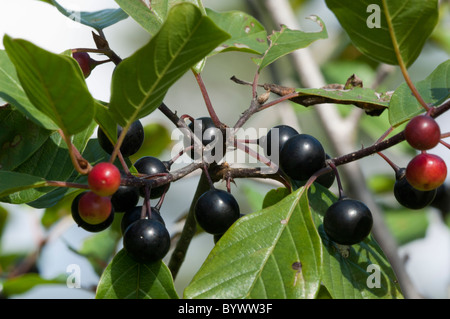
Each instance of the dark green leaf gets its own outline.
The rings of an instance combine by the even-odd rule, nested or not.
[[[125,250],[121,249],[116,255],[107,267],[101,277],[98,286],[96,296],[97,299],[179,299],[175,291],[171,274],[165,264],[161,261],[148,264],[143,264],[137,263],[128,256]]]
[[[334,13],[356,47],[364,54],[376,60],[389,64],[398,65],[398,60],[394,48],[398,46],[402,59],[406,66],[410,66],[419,55],[425,42],[433,30],[438,20],[438,0],[425,1],[421,0],[393,1],[371,0],[354,1],[350,0],[326,0],[326,4]],[[388,22],[392,24],[391,31]]]
[[[7,109],[0,109],[0,147],[2,151],[0,153],[0,169],[11,171],[20,165],[30,157],[34,152],[38,150],[47,139],[52,132],[48,130],[46,130],[30,121],[18,111],[9,108]]]
[[[15,172],[5,171],[0,170],[0,199],[5,196],[9,195],[22,190],[33,188],[42,187],[47,185],[47,181],[45,179],[35,176]]]
[[[80,68],[75,60],[70,57],[49,52],[25,40],[19,39],[13,39],[5,34],[4,43],[7,52],[17,71],[18,77],[29,99],[37,109],[46,115],[68,136],[81,132],[89,126],[93,119],[94,115],[94,101],[88,89]]]
[[[151,39],[149,43],[118,65],[112,79],[112,94],[109,108],[112,116],[124,129],[134,121],[151,113],[160,105],[166,93],[171,86],[175,82],[194,65],[230,36],[215,26],[211,19],[203,15],[197,7],[188,3],[183,3],[173,7],[170,11],[166,21],[157,34]]]

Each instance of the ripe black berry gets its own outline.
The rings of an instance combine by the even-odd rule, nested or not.
[[[149,156],[144,156],[139,159],[135,162],[134,166],[139,173],[146,175],[151,175],[169,173],[169,171],[166,166],[162,161],[155,157]],[[164,192],[166,188],[170,187],[170,184],[152,188],[150,191],[150,198],[153,199],[161,197]],[[140,195],[144,197],[145,193],[143,188],[140,188]]]
[[[137,206],[132,209],[126,211],[123,216],[121,222],[121,228],[122,234],[124,234],[127,228],[134,222],[140,219],[141,218],[142,210],[142,206]],[[150,219],[155,220],[165,225],[165,223],[159,212],[156,208],[152,207],[151,210],[151,215]],[[148,215],[147,218],[148,220]]]
[[[372,215],[368,207],[363,203],[357,200],[349,199],[340,199],[329,207],[326,212],[323,221],[324,230],[330,239],[339,244],[344,245],[351,245],[359,243],[367,237],[372,229],[373,221]]]
[[[402,205],[407,208],[412,209],[419,209],[423,208],[427,206],[432,202],[435,197],[437,192],[436,189],[431,190],[427,191],[422,191],[415,188],[408,182],[405,176],[405,168],[401,168],[396,175],[396,181],[394,185],[394,195],[397,201]]]
[[[223,137],[221,132],[215,125],[213,121],[210,117],[201,117],[196,119],[188,125],[189,128],[202,143],[205,146],[216,141],[217,143],[211,151],[211,156],[216,156],[216,150],[220,149],[220,145],[222,145],[222,155],[224,155],[226,150]],[[190,137],[185,137],[184,146],[187,147],[194,144],[194,140],[189,138]],[[200,154],[196,154],[194,149],[186,153],[193,159],[200,156]]]
[[[128,255],[136,261],[142,263],[151,263],[162,259],[166,255],[170,248],[170,236],[165,226],[161,223],[152,219],[139,219],[130,225],[126,230],[123,237],[123,245]]]
[[[273,157],[272,150],[272,146],[276,146],[278,149],[278,156],[282,148],[288,139],[291,137],[299,134],[295,129],[287,125],[278,125],[271,128],[267,134],[257,142],[263,147],[265,156],[268,157]]]
[[[87,231],[92,232],[99,232],[104,230],[108,228],[112,223],[114,219],[114,208],[112,207],[108,218],[104,221],[100,223],[94,224],[92,224],[88,223],[81,218],[79,211],[78,206],[80,199],[83,195],[87,193],[88,192],[84,192],[77,195],[72,202],[71,207],[71,214],[74,220],[77,224],[80,227]]]
[[[301,181],[309,179],[313,174],[325,166],[325,162],[326,154],[320,142],[312,136],[307,134],[298,134],[288,139],[281,150],[280,157],[280,165],[282,170],[292,179]]]
[[[124,212],[133,208],[138,204],[139,199],[140,195],[139,192],[139,188],[129,185],[121,185],[116,192],[112,195],[111,200],[112,205],[114,206],[115,212]],[[126,177],[126,174],[123,172],[121,172],[121,177]]]
[[[288,139],[295,135],[299,135],[298,134],[297,130],[287,125],[278,125],[271,128],[267,134],[261,138],[258,142],[264,149],[264,155],[267,157],[273,156],[272,151],[272,145],[278,147],[278,154],[280,154],[281,150]],[[271,139],[276,137],[276,141]]]
[[[144,129],[141,122],[139,120],[135,120],[130,126],[127,132],[120,148],[121,153],[124,157],[128,157],[136,153],[141,147],[143,143],[144,139]],[[114,147],[113,145],[106,135],[103,130],[99,126],[97,133],[98,141],[103,150],[109,154],[112,154]],[[121,133],[123,128],[118,125],[117,128],[117,137],[119,137]]]
[[[223,234],[240,216],[240,211],[239,206],[233,195],[223,190],[215,189],[211,189],[200,196],[195,207],[195,216],[198,223],[205,231],[211,234]]]

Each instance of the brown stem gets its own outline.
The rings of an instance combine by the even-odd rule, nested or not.
[[[60,128],[58,132],[65,142],[68,148],[69,155],[71,159],[73,165],[77,172],[78,172],[83,175],[85,175],[89,173],[92,168],[92,167],[88,161],[82,157],[82,156],[78,150],[73,144],[70,138],[71,137],[66,137],[64,133]]]
[[[209,114],[216,127],[220,129],[223,125],[221,121],[219,119],[213,107],[205,85],[202,78],[201,74],[194,71],[193,72],[194,74],[200,89],[206,105]]]

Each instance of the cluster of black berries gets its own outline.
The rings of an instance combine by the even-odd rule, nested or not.
[[[298,181],[306,182],[316,173],[327,166],[327,161],[330,157],[325,151],[321,143],[313,136],[306,134],[299,134],[294,128],[284,125],[280,125],[271,129],[266,136],[262,139],[260,144],[264,146],[265,154],[269,159],[272,154],[272,145],[278,145],[279,161],[279,167],[290,179]],[[366,205],[360,201],[342,196],[339,200],[330,206],[327,210],[324,216],[323,225],[325,231],[329,238],[335,242],[342,245],[352,245],[360,242],[368,236],[372,228],[373,222],[372,214]],[[318,176],[314,181],[329,189],[334,182],[336,177],[334,170]],[[278,134],[278,140],[274,141],[271,139]]]
[[[94,166],[88,176],[89,190],[78,195],[72,202],[72,216],[79,227],[91,232],[98,232],[106,229],[113,223],[115,213],[123,213],[121,224],[121,229],[123,236],[123,245],[129,256],[139,262],[145,263],[152,262],[162,259],[170,249],[170,236],[164,221],[156,207],[148,209],[146,205],[138,205],[140,197],[146,197],[144,188],[131,185],[122,185],[121,180],[127,176],[111,163],[102,162]],[[144,128],[138,119],[129,128],[121,146],[120,151],[123,157],[128,157],[136,153],[142,146],[144,139]],[[137,160],[134,164],[137,172],[145,176],[149,176],[169,173],[168,167],[158,157],[146,156]],[[107,153],[111,154],[113,150],[113,144],[99,127],[97,137],[100,145]],[[169,184],[151,189],[149,198],[154,199],[161,197],[169,187]],[[118,125],[117,136],[121,134],[123,128]]]

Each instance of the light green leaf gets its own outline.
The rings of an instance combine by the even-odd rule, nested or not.
[[[121,249],[116,255],[107,267],[101,277],[97,288],[96,299],[179,299],[174,288],[173,281],[170,271],[162,261],[148,264],[143,264],[137,263],[128,256],[125,250]]]
[[[152,1],[151,8],[148,7],[143,1],[139,0],[115,0],[123,10],[145,29],[148,33],[152,35],[156,34],[165,20],[167,16],[169,9],[169,0]]]
[[[213,51],[211,55],[216,54],[220,52],[235,51],[245,52],[257,54],[263,54],[268,47],[267,40],[267,34],[264,27],[252,16],[240,11],[218,12],[206,8],[207,16],[209,17],[222,29],[230,34],[231,38],[223,43]]]
[[[80,68],[75,60],[70,57],[49,52],[23,39],[13,39],[5,34],[4,40],[4,44],[9,57],[16,67],[17,73],[24,90],[28,97],[35,107],[47,116],[68,136],[81,132],[89,126],[93,119],[94,115],[94,101],[88,89]]]
[[[320,283],[321,253],[320,238],[315,228],[308,206],[308,200],[302,187],[274,205],[242,217],[222,236],[190,284],[185,291],[185,298],[258,298],[283,299],[314,298],[319,288]]]
[[[307,47],[309,45],[313,42],[320,39],[326,39],[328,36],[326,28],[322,20],[316,16],[312,16],[311,19],[319,24],[321,30],[318,32],[305,32],[297,30],[292,30],[283,25],[282,24],[281,30],[275,32],[269,36],[269,47],[262,58],[254,59],[255,62],[259,65],[258,72],[261,72],[261,70],[278,59],[296,50]]]
[[[419,93],[427,104],[431,106],[438,106],[450,97],[450,60],[447,60],[439,65],[427,78],[416,83],[415,85]],[[395,127],[405,122],[414,116],[424,112],[426,112],[417,100],[412,94],[410,89],[405,82],[397,88],[392,96],[389,106],[389,121],[391,125]]]
[[[47,116],[39,110],[35,108],[28,98],[17,76],[15,68],[13,64],[4,50],[0,50],[0,98],[14,106],[26,116],[35,123],[49,130],[54,130],[58,129],[57,125]]]
[[[402,59],[407,67],[411,65],[419,55],[425,42],[433,30],[438,20],[438,0],[425,1],[421,0],[394,1],[370,0],[353,1],[349,0],[326,0],[326,4],[335,15],[356,47],[364,54],[378,61],[395,65],[399,64],[394,48],[398,46]],[[392,26],[390,33],[389,22]]]
[[[91,12],[69,10],[60,5],[57,1],[53,0],[52,1],[55,7],[63,14],[67,17],[74,21],[91,27],[97,30],[101,30],[114,24],[122,20],[127,18],[129,16],[121,8],[115,9],[107,9]]]
[[[118,124],[125,128],[134,121],[151,113],[160,105],[167,91],[180,77],[221,43],[230,36],[215,26],[211,19],[203,15],[197,7],[188,3],[183,3],[173,7],[170,11],[166,21],[157,34],[151,39],[149,43],[118,65],[112,79],[112,94],[109,109],[111,114]]]

